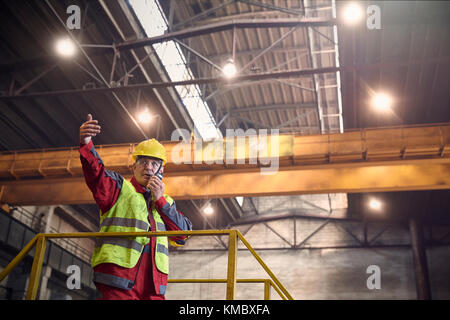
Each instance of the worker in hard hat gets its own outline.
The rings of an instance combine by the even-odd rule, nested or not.
[[[132,156],[134,162],[132,166],[133,176],[129,182],[116,172],[106,169],[94,147],[92,138],[101,132],[101,128],[96,120],[89,114],[86,121],[80,127],[80,157],[86,182],[100,210],[100,232],[134,232],[157,231],[192,230],[192,224],[176,207],[174,200],[164,193],[164,184],[162,180],[162,173],[167,160],[164,147],[154,139],[149,139],[138,144]],[[97,238],[91,262],[94,269],[94,282],[103,299],[109,300],[138,299],[164,300],[169,270],[168,249],[169,240],[172,245],[184,245],[186,236],[168,237],[106,238]]]

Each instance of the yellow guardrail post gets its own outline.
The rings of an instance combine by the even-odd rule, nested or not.
[[[26,300],[35,300],[39,286],[42,267],[45,255],[46,245],[47,239],[42,234],[38,234],[37,239],[36,248],[34,257],[26,295]]]
[[[236,230],[230,230],[229,234],[228,257],[227,283],[226,294],[226,300],[234,300],[235,296],[236,279],[237,269],[237,234]]]
[[[286,296],[289,300],[293,300],[293,298],[286,289],[277,278],[255,251],[239,231],[236,231],[238,236],[247,248],[253,255],[260,264],[269,275],[271,278]]]
[[[265,280],[264,283],[264,300],[270,300],[271,296],[270,290],[271,286],[271,281],[269,280]]]

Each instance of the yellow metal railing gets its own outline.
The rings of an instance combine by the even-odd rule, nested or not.
[[[62,238],[87,238],[92,237],[99,238],[103,237],[108,238],[134,237],[145,236],[151,237],[160,236],[175,236],[186,235],[201,236],[228,235],[228,256],[227,279],[172,279],[168,282],[175,283],[226,283],[226,300],[233,300],[235,297],[235,288],[237,282],[264,283],[264,299],[270,299],[270,288],[273,287],[283,299],[294,300],[290,294],[238,230],[197,230],[195,231],[175,231],[153,232],[129,232],[125,233],[115,232],[104,233],[100,232],[74,233],[41,233],[36,235],[18,254],[6,267],[0,274],[0,282],[4,280],[8,275],[33,248],[36,248],[26,295],[26,300],[35,300],[37,295],[44,258],[45,254],[47,239]],[[237,251],[238,247],[237,242],[239,238],[271,278],[269,279],[237,279]]]
[[[264,283],[264,300],[270,300],[271,294],[271,287],[273,287],[284,301],[286,298],[282,292],[274,283],[271,279],[237,279],[236,282],[239,283]],[[171,283],[227,283],[227,279],[169,279],[168,282]]]

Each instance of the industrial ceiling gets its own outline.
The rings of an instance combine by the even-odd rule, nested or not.
[[[78,128],[89,112],[102,124],[102,134],[95,138],[95,145],[134,143],[150,137],[168,141],[174,129],[181,128],[194,132],[197,125],[187,109],[182,96],[169,76],[166,67],[152,46],[172,41],[177,43],[199,89],[196,94],[209,106],[213,122],[224,136],[227,129],[278,129],[283,133],[295,133],[303,135],[345,132],[350,129],[450,122],[450,33],[450,3],[442,1],[359,1],[363,7],[375,6],[380,8],[381,28],[369,29],[365,23],[349,26],[338,19],[347,1],[316,0],[302,1],[233,0],[229,1],[207,0],[159,1],[159,8],[167,20],[168,30],[158,37],[150,38],[129,1],[67,1],[45,0],[22,1],[2,0],[0,4],[1,23],[0,104],[0,151],[13,152],[19,150],[78,146]],[[377,195],[389,204],[391,218],[398,218],[417,211],[434,221],[450,222],[444,213],[450,209],[450,193],[446,190],[381,193]],[[234,198],[213,200],[218,210],[213,220],[203,220],[201,209],[206,200],[179,201],[178,205],[193,221],[197,228],[223,227],[259,213],[252,198],[246,198],[242,208]],[[395,97],[391,114],[376,113],[369,106],[370,95],[379,90],[387,91]],[[55,54],[54,41],[63,36],[69,36],[78,42],[78,53],[72,59],[62,59]],[[365,194],[348,194],[348,214],[357,218],[363,215]],[[235,81],[220,81],[220,70],[229,59],[233,59],[240,71]],[[81,8],[81,29],[69,30],[66,23],[69,16],[66,10],[72,4]],[[157,124],[142,124],[136,119],[144,104],[159,117]],[[95,221],[98,212],[94,205],[73,205],[74,209]]]

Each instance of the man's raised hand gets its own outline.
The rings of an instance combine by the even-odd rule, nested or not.
[[[98,120],[94,120],[93,121],[91,113],[87,115],[87,119],[80,127],[80,143],[83,144],[88,144],[91,140],[92,137],[95,136],[101,132],[101,128],[98,124]]]

